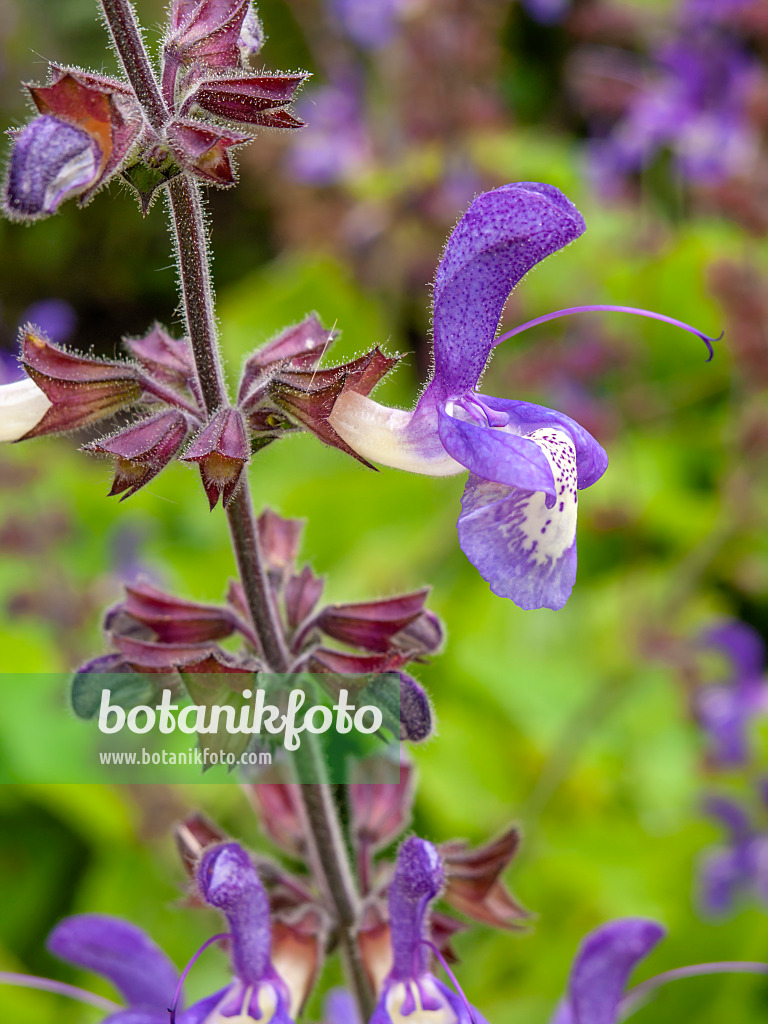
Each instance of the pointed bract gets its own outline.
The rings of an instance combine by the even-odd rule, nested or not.
[[[394,785],[388,781],[380,783],[375,782],[380,759],[368,759],[355,764],[355,781],[349,786],[349,795],[353,837],[356,842],[376,850],[387,845],[405,829],[410,821],[413,798],[414,776],[412,765],[404,761],[400,764],[399,782]],[[383,773],[386,778],[392,770],[388,762],[383,765]]]
[[[185,385],[194,378],[194,365],[191,347],[188,338],[178,339],[171,337],[162,325],[156,322],[145,336],[124,339],[124,344],[130,354],[154,375],[170,384]]]
[[[181,113],[185,116],[197,110],[240,124],[265,124],[264,116],[270,112],[286,106],[307,76],[303,73],[288,75],[279,74],[228,78],[217,78],[201,82],[186,98]]]
[[[209,183],[224,187],[232,186],[236,180],[235,173],[230,160],[229,150],[250,141],[250,136],[230,130],[224,130],[212,125],[204,125],[199,122],[177,118],[167,128],[168,138],[177,156],[186,169],[195,176]]]
[[[29,376],[46,395],[51,405],[39,422],[25,434],[25,438],[76,429],[105,418],[118,410],[131,404],[139,398],[142,390],[136,368],[129,364],[91,358],[54,346],[28,325],[22,332],[21,345],[21,360]]]

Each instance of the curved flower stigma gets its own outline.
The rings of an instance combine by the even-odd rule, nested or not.
[[[714,355],[713,343],[722,340],[724,331],[717,337],[711,337],[696,328],[677,319],[656,312],[634,307],[606,304],[595,304],[567,308],[538,317],[519,325],[495,339],[494,346],[540,324],[568,315],[585,312],[618,312],[636,315],[660,321],[682,329],[696,336],[705,343],[709,352],[707,362],[711,361]]]
[[[203,943],[190,959],[181,974],[176,987],[172,1004],[168,1009],[170,1016],[170,1024],[176,1024],[176,1016],[178,1007],[182,994],[183,985],[191,969],[206,949],[215,943],[233,937],[228,933],[220,933],[211,937]]]
[[[442,953],[435,943],[422,937],[420,944],[429,948],[436,959],[440,964],[451,982],[467,1010],[472,1024],[477,1024],[477,1020],[475,1015],[474,1010],[454,973],[451,969]]]
[[[746,961],[721,961],[717,962],[690,965],[663,972],[637,985],[626,994],[620,1005],[619,1012],[622,1020],[630,1016],[640,1009],[657,988],[674,981],[692,977],[729,973],[745,973],[768,974],[768,964],[762,962]]]

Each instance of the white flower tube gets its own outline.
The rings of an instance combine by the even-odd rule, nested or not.
[[[0,442],[10,442],[18,440],[39,423],[52,404],[43,391],[29,378],[0,386]]]

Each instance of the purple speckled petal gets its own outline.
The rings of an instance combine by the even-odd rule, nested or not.
[[[470,474],[462,498],[462,508],[457,525],[461,549],[497,595],[511,600],[521,608],[528,610],[542,608],[561,609],[567,601],[575,581],[577,562],[576,543],[577,495],[575,484],[575,469],[567,463],[572,473],[555,477],[556,499],[548,509],[545,494],[519,488],[511,488]],[[564,448],[567,444],[563,435],[558,443]]]
[[[571,970],[567,993],[550,1024],[617,1024],[619,1006],[630,974],[639,961],[649,954],[665,933],[664,929],[652,920],[640,918],[624,918],[609,923],[593,931],[583,940]]]
[[[585,228],[583,218],[574,205],[557,189],[549,185],[523,182],[504,186],[477,197],[452,232],[436,274],[433,317],[435,364],[435,379],[446,398],[459,395],[475,386],[486,364],[504,305],[511,290],[532,267],[581,235]]]
[[[106,977],[119,989],[131,1007],[163,1010],[172,1004],[178,973],[168,957],[141,929],[126,921],[105,915],[84,914],[65,919],[56,926],[48,937],[47,948],[55,956]]]
[[[499,429],[494,429],[456,418],[441,408],[438,412],[438,429],[441,442],[451,457],[484,479],[527,490],[545,492],[551,499],[556,496],[553,472],[545,455],[535,442],[525,437]]]
[[[737,891],[749,880],[745,876],[741,859],[735,850],[723,848],[716,848],[705,853],[701,859],[698,873],[697,886],[698,894],[697,901],[703,914],[712,917],[723,917],[732,912]]]
[[[490,482],[471,474],[466,485],[457,526],[462,551],[497,595],[512,600],[520,609],[531,610],[544,607],[557,610],[563,607],[569,598],[575,581],[577,564],[575,529],[566,531],[556,528],[545,506],[542,495]],[[548,539],[554,543],[547,545],[542,542]]]
[[[757,676],[764,671],[766,663],[766,647],[763,638],[754,628],[743,622],[733,619],[717,623],[704,631],[699,638],[700,645],[706,648],[717,650],[727,657],[732,666],[732,679]]]
[[[608,464],[608,457],[605,451],[589,432],[571,418],[557,411],[538,405],[518,400],[511,400],[479,395],[482,403],[493,410],[508,415],[510,425],[526,435],[547,427],[563,428],[572,438],[576,454],[578,477],[578,489],[591,487],[606,471]]]

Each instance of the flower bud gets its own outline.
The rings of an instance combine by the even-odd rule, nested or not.
[[[231,408],[221,408],[199,434],[183,457],[183,461],[198,462],[203,483],[212,511],[221,495],[224,507],[228,506],[239,484],[242,472],[250,457],[250,451],[245,424],[241,412]]]
[[[431,706],[425,690],[417,681],[405,673],[398,673],[400,680],[400,739],[412,742],[420,742],[426,739],[431,735],[433,727]]]
[[[93,185],[98,175],[102,155],[94,139],[86,132],[53,116],[45,115],[32,121],[16,137],[5,188],[4,207],[8,216],[14,219],[27,219],[38,218],[53,214],[61,203],[72,196],[80,195]]]

